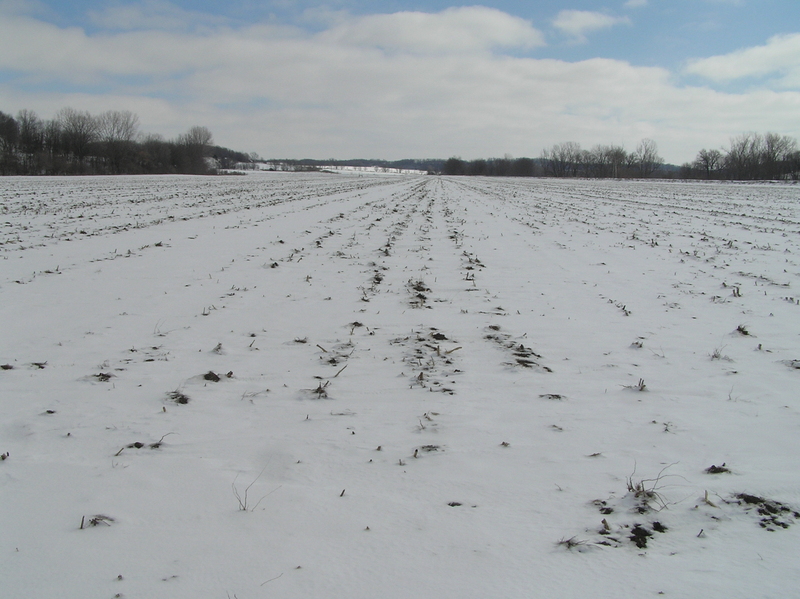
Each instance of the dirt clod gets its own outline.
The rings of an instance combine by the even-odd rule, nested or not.
[[[648,538],[652,536],[652,532],[638,524],[637,524],[631,529],[630,540],[635,543],[638,548],[643,549],[647,547]]]

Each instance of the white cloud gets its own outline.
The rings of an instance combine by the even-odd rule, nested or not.
[[[202,36],[184,36],[152,30],[142,32],[89,36],[80,28],[60,28],[52,24],[27,17],[5,17],[0,21],[0,68],[24,73],[30,78],[42,80],[51,78],[74,83],[97,83],[109,76],[126,76],[135,75],[154,76],[170,74],[182,69],[198,68],[198,57],[208,52]]]
[[[800,88],[800,34],[787,34],[771,37],[765,45],[741,49],[728,54],[690,61],[685,70],[690,74],[698,75],[717,82],[726,82],[749,77],[763,77],[773,75],[778,75],[778,85],[787,88]]]
[[[612,27],[618,24],[630,24],[631,20],[627,17],[614,17],[598,12],[574,10],[561,10],[552,24],[563,33],[573,38],[574,41],[582,43],[587,41],[586,34],[589,32]]]
[[[544,36],[527,21],[507,14],[495,9],[478,6],[450,8],[438,13],[403,12],[343,19],[323,35],[325,39],[341,44],[380,48],[385,50],[418,53],[444,53],[482,51],[498,48],[516,48],[529,49],[545,45]]]
[[[501,50],[509,46],[514,50],[542,43],[538,33],[529,23],[495,12],[452,10],[421,17],[418,12],[357,18],[340,13],[317,33],[290,27],[259,23],[238,28],[219,26],[198,30],[144,30],[89,34],[78,28],[61,28],[38,19],[5,14],[0,23],[0,106],[7,113],[30,107],[47,119],[66,104],[95,113],[110,109],[131,109],[139,114],[143,129],[173,136],[198,123],[209,127],[219,144],[268,156],[344,157],[361,156],[392,158],[460,155],[466,158],[497,155],[538,156],[543,147],[571,138],[587,147],[597,143],[620,143],[631,149],[642,137],[654,138],[667,161],[691,161],[699,148],[726,144],[730,136],[749,130],[776,130],[788,135],[799,136],[800,93],[789,91],[757,91],[735,94],[673,84],[673,74],[664,69],[636,67],[618,60],[596,59],[577,62],[514,56]],[[479,14],[489,22],[488,28],[477,28]]]

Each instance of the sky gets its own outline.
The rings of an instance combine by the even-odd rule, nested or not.
[[[198,124],[210,128],[217,144],[267,157],[307,158],[398,158],[536,156],[555,143],[574,141],[588,149],[596,144],[618,144],[632,151],[642,138],[654,139],[664,160],[675,165],[692,160],[701,148],[725,148],[740,133],[772,131],[800,139],[800,3],[796,0],[594,0],[488,1],[475,5],[443,1],[335,0],[326,3],[286,0],[171,1],[41,0],[0,0],[0,110],[10,115],[27,108],[46,120],[67,106],[97,114],[107,110],[130,110],[138,115],[142,132],[173,137]]]

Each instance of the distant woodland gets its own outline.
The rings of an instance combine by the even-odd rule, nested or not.
[[[222,170],[256,168],[260,157],[214,145],[212,133],[205,127],[197,126],[170,141],[157,134],[145,134],[140,131],[138,116],[129,111],[109,111],[96,115],[71,108],[63,108],[52,119],[42,120],[32,110],[22,110],[15,116],[0,111],[0,175],[159,174],[213,174]],[[347,166],[421,170],[433,174],[476,176],[630,178],[664,177],[668,178],[736,180],[800,180],[800,153],[796,139],[775,133],[747,133],[731,139],[729,148],[699,150],[693,162],[677,166],[664,164],[654,140],[645,138],[630,152],[617,145],[598,145],[585,150],[576,142],[559,143],[545,149],[538,158],[514,158],[510,157],[469,160],[453,157],[448,159],[366,160],[299,160],[287,159],[265,161],[281,170],[318,170],[324,166]]]
[[[798,180],[800,176],[800,153],[796,139],[774,133],[746,133],[732,139],[728,149],[701,149],[693,162],[677,167],[666,167],[653,140],[644,139],[631,154],[619,146],[598,145],[589,150],[583,150],[578,143],[570,142],[555,145],[543,151],[541,161],[546,176],[565,177],[584,177],[613,178],[665,176],[689,179],[772,180]]]
[[[140,133],[138,116],[129,111],[109,111],[96,115],[70,108],[63,108],[51,120],[42,120],[31,110],[21,110],[16,117],[0,112],[0,175],[156,174],[206,174],[214,172],[219,168],[228,168],[237,163],[252,163],[252,156],[213,145],[212,133],[205,127],[197,126],[173,140],[167,140],[156,134]]]
[[[696,179],[739,180],[800,180],[800,153],[796,139],[774,133],[747,133],[732,139],[728,149],[701,149],[694,160],[681,166],[665,165],[659,154],[656,141],[643,139],[631,153],[620,146],[597,145],[587,151],[575,142],[556,144],[544,150],[539,159],[518,158],[486,159],[467,161],[452,157],[444,163],[442,173],[452,175],[516,176],[580,177],[595,178],[646,178],[650,177]]]

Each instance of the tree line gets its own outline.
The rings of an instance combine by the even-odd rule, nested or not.
[[[748,180],[800,180],[800,153],[796,139],[774,133],[746,133],[732,139],[728,149],[701,149],[694,160],[679,167],[666,165],[659,154],[656,142],[651,139],[643,139],[631,153],[616,145],[597,145],[590,149],[584,149],[576,142],[559,143],[545,149],[538,159],[523,158],[483,159],[467,161],[454,157],[445,161],[441,173],[448,175],[516,176],[578,177],[597,178],[645,178],[657,176],[664,178]]]
[[[238,162],[252,163],[252,156],[213,145],[213,136],[206,127],[196,126],[170,141],[157,134],[140,133],[138,116],[132,112],[111,110],[97,115],[67,107],[58,111],[53,119],[43,120],[32,110],[23,109],[15,117],[0,111],[0,175],[67,175],[90,174],[207,174],[219,167],[226,168]]]
[[[479,159],[470,161],[466,161],[456,157],[451,157],[445,161],[441,172],[445,175],[497,176],[533,177],[542,174],[535,160],[530,158],[520,158],[514,159],[509,156],[502,158]]]
[[[771,132],[765,134],[753,133],[746,133],[732,139],[728,149],[701,149],[692,163],[685,163],[680,168],[680,177],[698,179],[767,180],[800,180],[800,153],[796,139]]]
[[[645,139],[640,142],[635,150],[629,153],[622,146],[608,145],[597,145],[589,150],[583,150],[578,142],[568,142],[556,144],[544,150],[540,158],[520,158],[514,159],[509,156],[499,159],[482,159],[467,161],[454,157],[446,160],[441,173],[449,175],[513,176],[532,177],[536,176],[569,177],[619,178],[632,177],[651,177],[662,168],[664,161],[658,154],[657,143],[650,139]]]
[[[653,176],[663,168],[664,161],[658,153],[658,147],[654,140],[646,138],[639,142],[635,150],[628,153],[622,146],[612,145],[597,145],[586,151],[576,141],[557,144],[542,152],[542,165],[546,174],[550,176],[561,177],[626,178],[645,178]]]
[[[259,157],[213,145],[213,136],[206,127],[196,126],[172,140],[166,140],[161,135],[140,133],[138,116],[129,111],[110,110],[97,115],[67,107],[48,120],[40,119],[32,110],[22,109],[15,117],[0,111],[0,175],[141,174],[207,174],[222,169],[255,167]],[[418,169],[438,174],[477,176],[631,178],[663,177],[693,179],[768,180],[800,180],[800,153],[796,139],[770,132],[765,134],[746,133],[732,139],[728,149],[701,149],[693,162],[677,167],[665,165],[654,139],[642,139],[631,153],[617,145],[596,145],[587,151],[576,142],[559,143],[543,150],[540,158],[492,158],[467,161],[460,158],[388,161],[376,160],[325,161],[307,160],[283,160],[280,165],[293,170],[315,169],[321,163]]]

